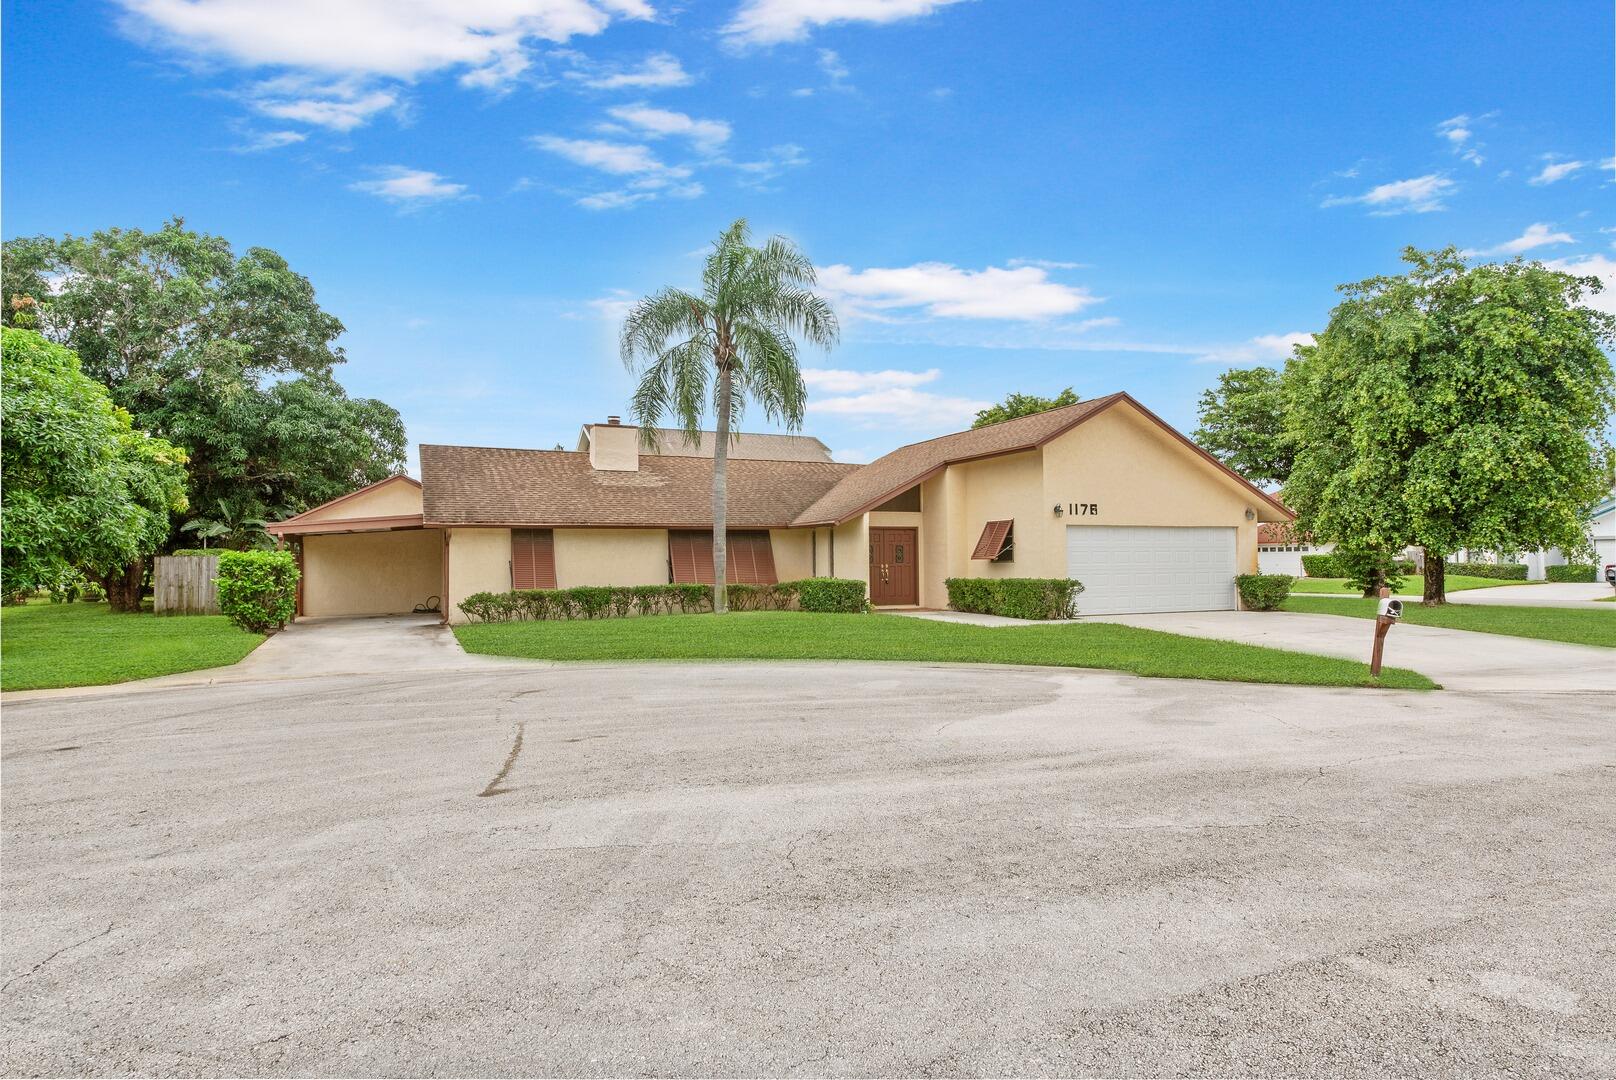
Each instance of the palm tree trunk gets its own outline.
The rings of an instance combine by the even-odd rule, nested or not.
[[[713,502],[713,564],[714,572],[713,611],[719,614],[727,612],[727,468],[731,415],[732,376],[727,363],[721,363],[718,375],[717,416],[714,456]]]

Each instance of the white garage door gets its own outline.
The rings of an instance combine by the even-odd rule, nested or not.
[[[1069,525],[1067,544],[1069,574],[1085,586],[1078,598],[1079,615],[1235,609],[1236,529],[1221,527],[1114,527]]]

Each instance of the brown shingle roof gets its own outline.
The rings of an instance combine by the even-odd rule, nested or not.
[[[1114,393],[1103,397],[901,447],[847,477],[801,513],[794,523],[800,526],[839,523],[864,512],[906,490],[950,464],[1037,448],[1119,402],[1126,402],[1289,519],[1292,515],[1280,503],[1236,474],[1125,393]]]
[[[732,435],[729,452],[730,460],[742,459],[828,462],[833,460],[829,448],[815,436],[743,432]],[[657,428],[657,446],[654,451],[641,448],[640,455],[653,454],[661,456],[712,457],[715,432],[703,430],[696,444],[689,443],[681,429]],[[578,450],[587,450],[586,440],[580,439]],[[586,425],[585,432],[596,425]]]
[[[426,525],[711,527],[712,460],[693,457],[641,455],[639,471],[597,471],[590,466],[588,453],[470,447],[424,444],[419,448]],[[810,504],[859,466],[819,461],[776,461],[733,459],[728,468],[728,517],[731,528],[785,527]]]
[[[874,461],[856,473],[844,479],[800,515],[798,524],[826,524],[846,520],[909,488],[949,463],[1035,448],[1125,396],[1116,394],[1040,413],[904,446]]]

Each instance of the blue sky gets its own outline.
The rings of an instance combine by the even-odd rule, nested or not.
[[[172,214],[234,243],[281,251],[347,326],[344,385],[398,406],[415,441],[546,447],[574,441],[579,424],[625,410],[631,385],[614,347],[624,301],[666,284],[694,285],[701,249],[735,216],[798,240],[814,260],[843,320],[844,342],[831,356],[806,354],[812,405],[806,428],[851,461],[967,425],[973,410],[1012,391],[1097,395],[1124,388],[1182,428],[1193,427],[1195,399],[1225,365],[1280,361],[1294,339],[1323,325],[1339,283],[1394,270],[1404,244],[1550,259],[1616,281],[1616,213],[1612,213],[1612,6],[1608,3],[1086,3],[1075,0],[478,0],[142,0],[30,3],[4,3],[4,236],[157,225]]]

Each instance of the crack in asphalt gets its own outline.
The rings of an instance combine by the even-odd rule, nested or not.
[[[507,793],[513,789],[499,786],[507,777],[514,766],[522,750],[526,721],[516,722],[514,740],[502,767],[481,792],[478,797],[487,797]]]
[[[115,924],[109,924],[106,929],[55,951],[37,963],[27,971],[12,978],[0,986],[0,992],[7,990],[16,983],[34,974],[55,959],[71,951],[109,934],[115,929]]]

